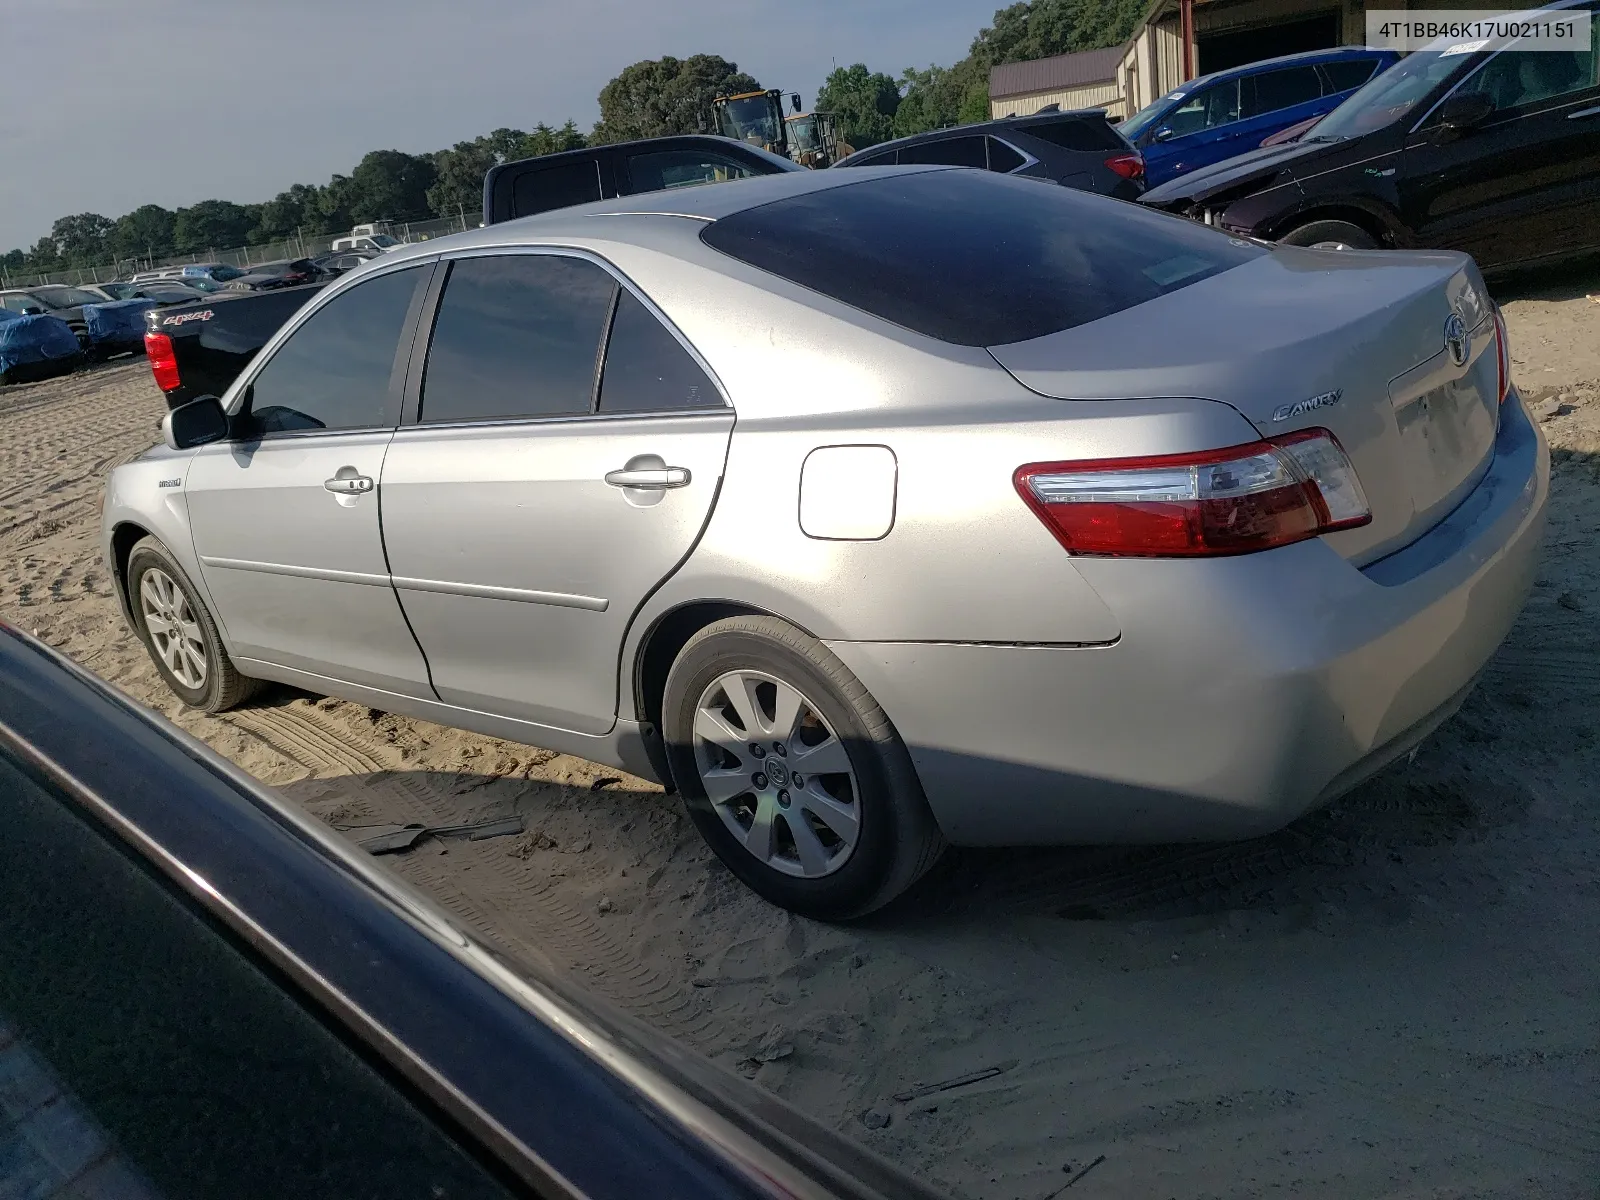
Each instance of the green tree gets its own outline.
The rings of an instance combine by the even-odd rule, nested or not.
[[[575,122],[569,119],[561,128],[554,128],[543,122],[536,125],[532,132],[523,135],[515,147],[501,161],[520,159],[584,148],[588,143],[586,136],[577,129]]]
[[[27,264],[26,252],[21,249],[17,248],[0,255],[0,268],[9,274],[15,274],[24,270]]]
[[[58,270],[66,265],[61,259],[55,241],[49,236],[40,239],[25,256],[25,266],[28,271],[42,273]]]
[[[908,68],[902,75],[903,97],[894,117],[893,132],[899,137],[987,118],[987,78],[969,58],[949,68],[933,65],[923,70]]]
[[[324,233],[347,231],[353,223],[351,212],[353,200],[353,187],[350,177],[335,173],[326,186],[318,189],[315,205],[310,215],[314,217],[317,232]]]
[[[53,224],[50,236],[56,247],[59,257],[69,265],[86,265],[106,260],[111,254],[111,236],[117,227],[111,219],[96,213],[81,213],[57,219]]]
[[[321,221],[318,206],[321,189],[313,185],[296,184],[261,205],[259,219],[249,236],[251,241],[258,244],[282,240],[309,226],[313,231],[320,230]]]
[[[429,214],[428,189],[434,185],[438,173],[431,159],[394,150],[380,150],[367,153],[350,175],[349,210],[353,223],[424,218]]]
[[[435,154],[436,182],[427,190],[426,200],[430,210],[437,216],[444,217],[479,213],[482,208],[483,185],[484,175],[500,160],[485,138],[458,143],[451,149]]]
[[[173,243],[175,251],[181,254],[198,254],[209,250],[243,246],[251,228],[256,224],[256,209],[228,201],[211,199],[177,210],[174,218]]]
[[[858,63],[846,68],[836,68],[827,77],[816,98],[816,110],[837,114],[844,140],[855,148],[876,144],[893,136],[895,115],[901,103],[900,87],[892,77],[880,72],[869,72],[864,64]]]
[[[117,219],[112,239],[112,247],[117,255],[126,258],[158,258],[173,254],[174,213],[154,204],[146,204]]]
[[[716,55],[699,55],[680,60],[671,56],[634,63],[605,85],[598,96],[601,116],[591,141],[604,143],[696,132],[716,95],[760,90],[760,84],[751,76],[738,70],[737,65]]]

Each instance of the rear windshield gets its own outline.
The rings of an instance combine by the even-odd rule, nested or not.
[[[1080,117],[1015,126],[1018,131],[1068,150],[1084,152],[1126,150],[1128,146],[1120,135],[1104,119]]]
[[[1195,223],[1052,184],[973,170],[936,170],[868,179],[770,203],[717,220],[701,232],[702,241],[732,257],[919,333],[958,345],[989,346],[1028,340],[1098,320],[1248,262],[1268,251]]]

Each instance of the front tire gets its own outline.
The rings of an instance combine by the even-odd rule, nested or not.
[[[224,648],[214,621],[191,582],[163,544],[151,536],[136,543],[128,556],[127,585],[136,628],[165,684],[188,706],[216,714],[240,704],[257,690],[260,682],[239,673]]]
[[[935,863],[945,847],[905,748],[883,711],[849,670],[821,643],[775,617],[735,617],[715,622],[689,639],[668,675],[663,703],[663,733],[673,778],[701,835],[732,873],[764,899],[803,916],[836,921],[862,916],[899,896]]]
[[[1380,248],[1380,241],[1367,230],[1350,222],[1338,220],[1320,220],[1310,222],[1291,231],[1278,240],[1280,244],[1302,247],[1324,249],[1367,250]]]

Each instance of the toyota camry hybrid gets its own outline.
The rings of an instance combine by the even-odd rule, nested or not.
[[[1513,623],[1534,576],[1549,485],[1548,450],[1510,382],[1504,324],[1465,254],[1279,249],[1094,195],[974,170],[871,166],[846,172],[788,173],[586,205],[392,251],[336,281],[295,314],[221,398],[201,397],[167,414],[163,445],[112,473],[104,513],[105,548],[128,619],[183,702],[219,712],[268,679],[621,767],[679,791],[704,838],[738,878],[775,903],[823,918],[851,918],[889,901],[928,868],[944,846],[1236,839],[1272,830],[1341,794],[1414,746],[1456,709]]]

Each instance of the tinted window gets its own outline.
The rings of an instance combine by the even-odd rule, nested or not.
[[[1230,80],[1204,89],[1192,96],[1175,110],[1161,123],[1161,127],[1171,130],[1174,136],[1183,136],[1230,123],[1239,119],[1239,86],[1237,80]]]
[[[1041,122],[1017,127],[1020,132],[1065,149],[1083,152],[1126,150],[1121,137],[1103,120],[1078,119]]]
[[[1496,55],[1471,79],[1464,84],[1458,94],[1481,94],[1490,97],[1496,111],[1525,108],[1593,88],[1600,70],[1600,18],[1591,22],[1590,34],[1594,44],[1574,52],[1523,51],[1507,50]]]
[[[45,306],[39,301],[25,294],[11,294],[0,298],[0,302],[7,310],[18,313],[23,313],[25,309],[32,307],[43,310]]]
[[[1244,117],[1248,117],[1275,112],[1319,98],[1321,94],[1321,84],[1314,67],[1308,66],[1267,72],[1246,80]]]
[[[1006,143],[992,137],[987,139],[988,165],[989,170],[1005,173],[1014,170],[1022,166],[1026,160],[1022,155]]]
[[[985,140],[982,136],[964,136],[915,144],[902,147],[899,152],[899,164],[927,164],[961,166],[982,168],[986,167]]]
[[[632,155],[627,158],[627,173],[630,194],[724,181],[752,175],[754,171],[731,158],[695,150],[673,150]]]
[[[696,361],[661,323],[637,298],[624,289],[620,295],[606,352],[599,399],[599,411],[645,411],[672,410],[722,404],[721,397]]]
[[[0,759],[0,995],[0,1197],[233,1200],[239,1197],[392,1197],[396,1200],[502,1197],[507,1193],[401,1093],[296,1002],[255,962],[57,798]]]
[[[724,253],[920,333],[962,345],[995,345],[1030,339],[1099,319],[1237,266],[1267,252],[1197,224],[1015,176],[953,171],[889,177],[789,198],[734,214],[707,226],[701,239]]]
[[[1359,87],[1370,79],[1377,66],[1377,60],[1347,60],[1321,64],[1321,69],[1328,82],[1328,90],[1332,93],[1342,92]]]
[[[515,179],[513,186],[513,200],[514,216],[526,216],[598,200],[601,196],[598,163],[591,158],[521,173]]]
[[[892,165],[896,163],[897,151],[892,150],[853,158],[848,165],[853,166]]]
[[[390,380],[411,300],[424,273],[421,268],[410,268],[360,283],[332,300],[315,313],[278,348],[251,384],[249,406],[256,428],[266,433],[311,429],[360,429],[394,424],[388,402]]]
[[[436,319],[424,375],[420,417],[425,422],[526,418],[590,412],[601,337],[616,286],[610,275],[589,261],[554,255],[520,255],[459,260],[452,265]]]

